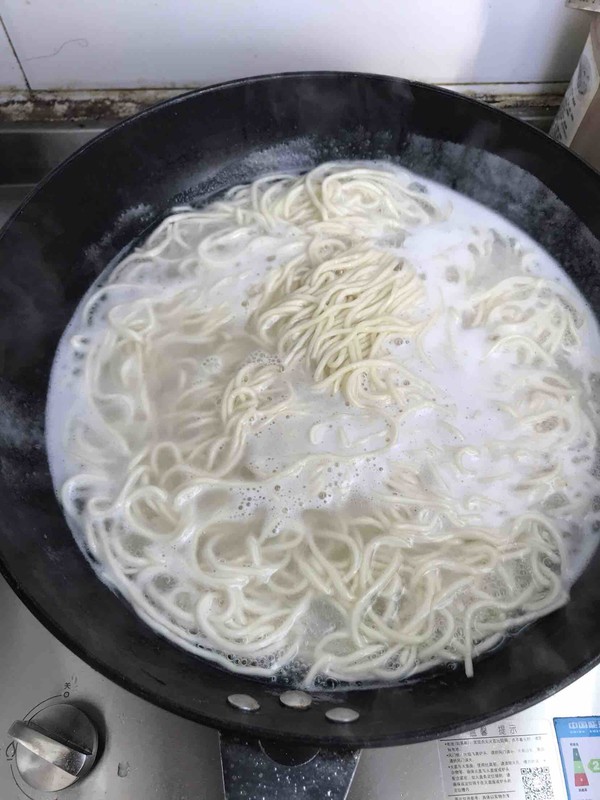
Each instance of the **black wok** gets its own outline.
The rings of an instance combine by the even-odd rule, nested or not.
[[[225,730],[301,744],[351,748],[414,742],[462,730],[512,713],[555,692],[598,662],[600,655],[600,552],[594,555],[565,608],[533,624],[496,651],[478,660],[472,680],[461,669],[443,670],[412,683],[375,690],[355,690],[316,695],[309,711],[293,711],[280,705],[281,685],[231,675],[162,639],[136,616],[127,604],[97,579],[71,536],[52,488],[44,442],[44,413],[50,366],[59,337],[83,293],[102,269],[175,204],[199,203],[234,184],[274,170],[308,168],[328,159],[387,158],[445,184],[491,207],[525,230],[564,266],[598,314],[600,307],[600,177],[582,161],[538,131],[495,109],[437,88],[386,77],[349,73],[300,73],[249,79],[197,91],[154,107],[104,133],[53,172],[14,215],[0,235],[0,568],[15,591],[46,627],[86,662],[125,688],[180,715]],[[341,704],[361,713],[354,723],[343,725],[327,721],[323,712]],[[260,702],[260,710],[247,714],[227,704],[231,693],[250,694]]]

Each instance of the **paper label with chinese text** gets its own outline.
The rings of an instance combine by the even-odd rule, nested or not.
[[[448,800],[565,800],[566,796],[561,774],[560,761],[550,720],[521,721],[512,718],[503,722],[490,724],[459,736],[438,741],[445,795]]]

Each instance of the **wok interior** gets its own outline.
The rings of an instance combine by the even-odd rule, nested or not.
[[[77,304],[93,279],[174,205],[199,204],[231,186],[273,171],[307,169],[329,159],[389,159],[461,192],[500,213],[538,241],[562,265],[598,314],[600,282],[596,266],[600,249],[600,177],[543,135],[500,113],[441,90],[374,76],[331,73],[281,76],[238,82],[171,101],[116,127],[83,150],[45,182],[5,229],[0,244],[3,267],[0,324],[0,421],[0,520],[0,560],[8,580],[47,627],[85,660],[127,688],[182,715],[225,728],[245,730],[252,734],[337,745],[382,745],[432,738],[510,713],[556,690],[596,662],[600,649],[600,629],[594,617],[600,600],[600,557],[597,552],[574,588],[567,607],[536,623],[479,662],[474,678],[469,680],[460,669],[438,671],[409,683],[382,689],[321,694],[309,710],[298,715],[280,705],[278,682],[261,682],[226,673],[159,637],[117,596],[95,577],[72,537],[53,492],[44,446],[44,414],[49,372],[58,340]],[[341,702],[362,712],[358,721],[345,727],[326,722],[323,710]],[[230,693],[248,693],[260,700],[261,711],[248,716],[230,707],[225,700]]]

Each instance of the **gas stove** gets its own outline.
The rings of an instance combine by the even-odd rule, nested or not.
[[[218,732],[161,710],[117,686],[81,661],[56,639],[32,615],[0,577],[0,747],[0,800],[80,800],[217,800],[224,797]],[[600,666],[559,693],[520,714],[456,737],[414,745],[363,751],[347,798],[351,800],[572,800],[576,797],[600,800]],[[50,166],[100,131],[93,129],[17,129],[0,130],[0,225]],[[59,754],[69,736],[85,740],[80,748],[84,777],[72,783],[72,775],[40,760],[39,751],[54,746]],[[60,734],[69,724],[79,733]],[[301,785],[291,797],[303,797]],[[54,731],[55,742],[42,734]]]

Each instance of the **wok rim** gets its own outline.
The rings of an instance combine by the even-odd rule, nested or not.
[[[138,121],[167,108],[172,108],[189,100],[233,88],[280,80],[313,79],[321,77],[353,77],[414,87],[431,94],[449,97],[456,103],[473,106],[489,118],[501,119],[515,128],[525,127],[547,148],[553,148],[562,158],[578,164],[596,181],[600,181],[600,176],[585,160],[531,124],[476,99],[439,86],[383,74],[340,70],[298,71],[269,73],[226,81],[191,90],[159,102],[111,126],[79,148],[44,177],[18,206],[0,230],[0,240],[23,210],[42,190],[84,153],[105,139]],[[63,645],[89,666],[125,690],[171,713],[218,730],[261,738],[274,739],[273,725],[261,726],[259,716],[241,714],[238,722],[220,716],[200,707],[193,708],[176,702],[160,693],[148,691],[107,662],[95,657],[36,601],[35,596],[13,576],[0,551],[0,572],[19,599],[38,621]],[[482,724],[503,719],[541,702],[577,680],[600,663],[600,651],[591,659],[584,661],[561,680],[528,693],[521,700],[509,704],[490,715],[467,714],[457,723],[444,725],[435,730],[411,733],[362,735],[352,733],[352,726],[345,727],[343,731],[330,723],[323,723],[322,733],[285,732],[282,736],[291,743],[317,745],[328,748],[370,748],[394,746],[428,741],[470,730]],[[284,690],[276,685],[257,684],[261,691],[276,697]],[[385,687],[381,689],[356,689],[346,692],[350,698],[357,693],[386,691]],[[316,693],[312,694],[318,707],[321,698],[330,703],[331,693]],[[221,669],[226,677],[233,675]]]

